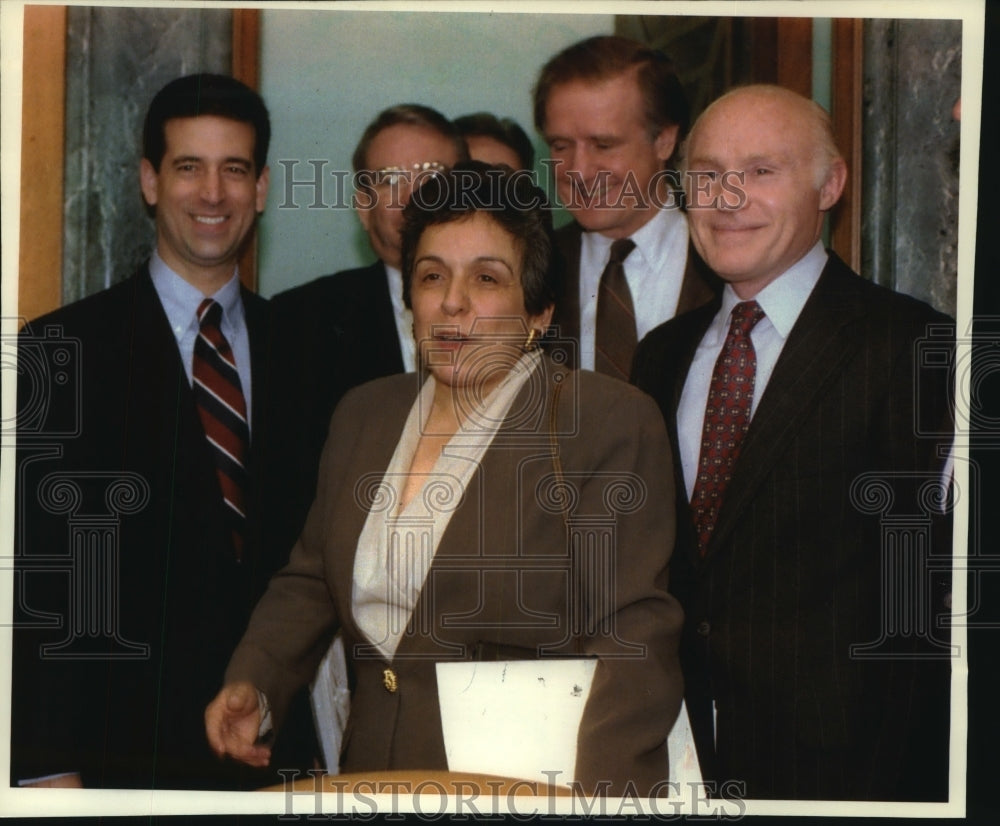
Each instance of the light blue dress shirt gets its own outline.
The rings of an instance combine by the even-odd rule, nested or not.
[[[152,281],[176,339],[179,351],[189,382],[192,382],[192,365],[194,344],[199,332],[197,309],[206,296],[168,267],[158,253],[154,251],[149,266]],[[221,332],[231,347],[246,402],[249,426],[252,401],[250,346],[240,288],[238,270],[234,270],[232,278],[211,297],[222,306]]]

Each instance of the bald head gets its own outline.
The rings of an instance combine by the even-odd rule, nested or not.
[[[744,299],[750,298],[790,268],[812,248],[820,237],[824,215],[838,201],[846,179],[846,166],[835,146],[829,116],[815,103],[782,87],[761,85],[735,89],[712,103],[699,117],[687,141],[684,160],[692,241],[706,262]]]
[[[777,112],[782,112],[797,123],[806,133],[805,140],[810,148],[816,168],[816,187],[820,187],[825,179],[832,163],[842,157],[837,147],[830,114],[814,101],[784,87],[768,84],[756,84],[733,89],[715,100],[702,113],[692,128],[683,149],[684,155],[683,164],[686,169],[690,149],[696,140],[699,127],[712,117],[714,112],[732,107],[758,106]]]

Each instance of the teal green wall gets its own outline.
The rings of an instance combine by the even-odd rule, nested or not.
[[[812,70],[812,98],[829,112],[831,108],[832,89],[832,20],[828,18],[815,18],[812,22],[813,33],[812,44],[813,65]]]
[[[271,192],[259,232],[259,290],[265,297],[325,274],[374,260],[354,212],[343,206],[351,196],[335,189],[334,170],[350,170],[350,155],[365,125],[383,108],[401,102],[418,102],[435,107],[451,118],[480,109],[515,118],[541,147],[531,123],[531,89],[540,66],[555,52],[586,36],[613,32],[612,15],[574,15],[264,10],[261,21],[261,90],[272,116],[273,136],[270,153]],[[295,180],[312,179],[315,169],[306,161],[326,159],[323,200],[339,207],[312,209],[314,191],[304,187],[294,189],[295,208],[286,196],[286,172],[279,160],[299,160],[294,172]]]

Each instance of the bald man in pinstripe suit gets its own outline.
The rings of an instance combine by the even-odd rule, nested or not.
[[[779,86],[756,86],[732,91],[707,109],[692,131],[686,154],[693,245],[727,286],[713,303],[666,323],[641,341],[633,366],[633,381],[657,399],[667,420],[676,455],[680,518],[670,586],[687,613],[682,652],[688,706],[706,779],[742,781],[749,798],[904,800],[945,799],[947,778],[949,648],[933,631],[945,605],[948,581],[931,575],[927,562],[951,549],[919,544],[947,532],[926,531],[913,547],[891,548],[870,493],[887,494],[915,532],[923,516],[916,504],[921,487],[940,488],[947,439],[921,437],[920,432],[947,433],[949,386],[919,358],[923,342],[952,342],[951,320],[918,301],[865,282],[819,242],[823,218],[841,195],[847,173],[824,110]],[[902,605],[920,622],[892,626]],[[889,583],[885,572],[911,571]]]

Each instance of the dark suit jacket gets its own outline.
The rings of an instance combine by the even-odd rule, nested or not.
[[[273,394],[270,409],[272,442],[268,449],[268,477],[279,486],[270,500],[282,510],[274,515],[275,534],[271,540],[289,549],[299,534],[316,489],[316,470],[333,410],[345,391],[370,380],[403,372],[404,368],[384,266],[379,260],[371,265],[322,277],[274,296],[271,301],[272,329],[270,352]]]
[[[65,771],[80,771],[86,786],[152,788],[248,788],[281,781],[273,771],[258,771],[219,762],[208,748],[203,729],[204,710],[217,691],[226,662],[272,572],[287,560],[287,549],[263,547],[257,541],[264,506],[257,483],[259,446],[267,441],[263,404],[269,395],[264,370],[267,302],[244,290],[243,299],[252,353],[252,444],[249,459],[248,534],[243,563],[237,564],[223,518],[221,493],[176,342],[145,265],[130,279],[30,323],[18,342],[23,368],[19,384],[18,569],[13,697],[12,780],[27,779]],[[73,645],[44,654],[41,647],[66,640]],[[288,765],[309,765],[310,748],[299,761]]]
[[[920,339],[927,339],[939,355],[952,344],[950,320],[918,301],[863,281],[833,254],[789,336],[749,427],[705,557],[698,558],[681,469],[676,467],[679,526],[670,584],[687,616],[682,647],[688,703],[705,775],[718,781],[743,780],[750,798],[921,799],[943,797],[947,750],[947,666],[940,643],[888,626],[903,598],[910,609],[932,616],[925,623],[935,637],[946,584],[924,569],[919,554],[910,571],[922,579],[883,582],[883,563],[894,572],[890,542],[881,535],[883,518],[916,513],[903,527],[919,530],[928,517],[918,504],[917,487],[940,480],[939,439],[914,436],[917,431],[940,434],[948,412],[948,374],[921,355]],[[639,344],[632,379],[659,401],[677,455],[676,409],[693,355],[719,305],[718,301],[656,328]],[[880,486],[851,487],[864,473],[883,477],[896,500],[880,514]],[[878,642],[875,658],[851,654],[851,646]],[[711,701],[717,705],[717,747],[712,748]],[[948,549],[932,548],[931,557],[947,562]],[[915,653],[939,658],[915,661]]]
[[[227,681],[250,680],[266,693],[279,721],[289,692],[310,677],[338,627],[343,633],[355,684],[341,765],[343,771],[447,768],[438,704],[434,661],[453,659],[534,659],[543,645],[574,656],[601,656],[579,736],[577,775],[589,788],[602,779],[613,782],[618,793],[629,779],[644,793],[667,773],[665,738],[678,710],[682,691],[675,648],[682,615],[665,590],[665,570],[673,539],[673,496],[666,434],[656,407],[648,398],[622,383],[590,372],[569,372],[544,359],[543,367],[522,390],[451,519],[423,587],[410,630],[404,636],[391,663],[372,651],[363,656],[356,647],[367,643],[350,611],[355,551],[373,491],[389,463],[419,384],[413,374],[382,379],[351,391],[336,409],[322,460],[316,500],[288,567],[274,578],[227,670]],[[569,501],[579,530],[587,532],[586,516],[602,523],[590,533],[613,530],[606,568],[593,554],[601,539],[569,545],[564,508]],[[570,494],[566,500],[557,488],[553,444]],[[384,669],[393,669],[399,681],[394,693],[384,687]],[[587,633],[588,623],[603,625],[605,633]]]
[[[575,366],[579,366],[580,306],[579,270],[582,233],[582,227],[575,221],[555,231],[556,264],[560,269],[560,289],[552,324],[558,327],[559,337],[576,342],[576,359]],[[689,244],[686,266],[675,315],[680,315],[709,302],[721,288],[720,280],[707,267],[693,247]]]

